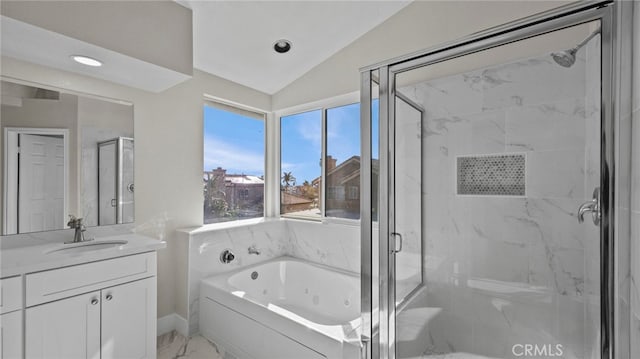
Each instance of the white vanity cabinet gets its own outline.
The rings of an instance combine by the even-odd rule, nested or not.
[[[25,358],[63,358],[67,359],[82,358],[108,359],[135,358],[156,358],[156,252],[149,252],[134,255],[77,265],[25,275],[26,296],[25,323]]]
[[[12,312],[0,315],[0,331],[1,335],[0,342],[0,358],[5,359],[9,359],[22,358],[22,310]]]
[[[143,358],[156,358],[156,281],[155,277],[125,284],[102,290],[102,318],[101,327],[102,359]]]
[[[25,353],[27,358],[85,358],[100,359],[100,292],[92,292],[26,309],[25,324],[25,336],[26,346]]]
[[[0,359],[7,359],[22,358],[22,297],[22,276],[15,276],[13,277],[0,279]]]
[[[60,300],[26,309],[26,358],[93,358],[97,359],[146,358],[155,358],[156,294],[156,278],[152,277]]]

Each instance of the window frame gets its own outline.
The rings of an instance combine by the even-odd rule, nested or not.
[[[275,131],[275,161],[278,177],[277,187],[278,193],[274,198],[277,218],[283,218],[313,221],[325,223],[329,223],[353,225],[359,225],[361,219],[354,219],[326,216],[326,201],[327,197],[326,174],[327,132],[327,110],[339,107],[357,104],[360,104],[360,93],[357,91],[347,94],[333,97],[295,106],[280,110],[274,112],[273,120]],[[280,186],[279,176],[282,172],[281,165],[282,158],[281,153],[282,144],[281,131],[281,118],[312,111],[318,111],[319,109],[321,113],[321,127],[322,131],[321,148],[321,181],[324,188],[321,191],[320,201],[321,215],[317,218],[292,214],[281,214],[281,199],[279,194]]]
[[[223,111],[232,112],[235,108],[237,114],[247,113],[262,116],[263,128],[263,174],[264,178],[263,193],[263,214],[259,217],[246,218],[205,224],[204,221],[205,215],[203,211],[201,218],[202,222],[202,226],[209,226],[213,227],[220,226],[228,227],[230,223],[241,225],[245,222],[253,222],[266,219],[270,217],[268,196],[270,176],[268,174],[268,168],[270,152],[269,151],[269,137],[268,132],[269,128],[270,112],[257,108],[209,95],[203,94],[201,109],[202,110],[201,117],[202,141],[201,162],[204,170],[204,135],[205,115],[204,110],[206,105]]]

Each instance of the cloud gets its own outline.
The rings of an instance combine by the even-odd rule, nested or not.
[[[330,109],[327,115],[327,150],[329,155],[331,155],[341,163],[352,156],[360,154],[360,120],[358,114],[359,112],[354,110],[353,106],[344,106]]]
[[[204,141],[204,169],[209,171],[217,167],[221,167],[232,172],[243,172],[247,174],[256,174],[260,175],[264,174],[264,154],[261,152],[252,151],[246,148],[242,148],[236,145],[231,144],[213,136],[205,136]]]
[[[315,145],[320,146],[322,137],[322,126],[321,121],[315,118],[304,118],[297,121],[297,126],[296,128],[301,137],[306,140],[311,142]]]

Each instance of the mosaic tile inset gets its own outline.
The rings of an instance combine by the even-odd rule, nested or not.
[[[525,196],[525,154],[506,154],[504,155],[476,156],[466,156],[457,158],[457,195],[490,195],[513,196]]]

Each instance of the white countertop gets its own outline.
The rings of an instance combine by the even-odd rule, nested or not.
[[[158,250],[166,247],[166,242],[142,235],[136,234],[124,234],[98,238],[90,242],[91,244],[112,243],[116,241],[127,241],[127,243],[108,248],[98,249],[82,252],[71,253],[66,251],[55,251],[67,247],[77,246],[79,244],[49,243],[20,247],[0,248],[0,278],[63,267],[140,253]]]

